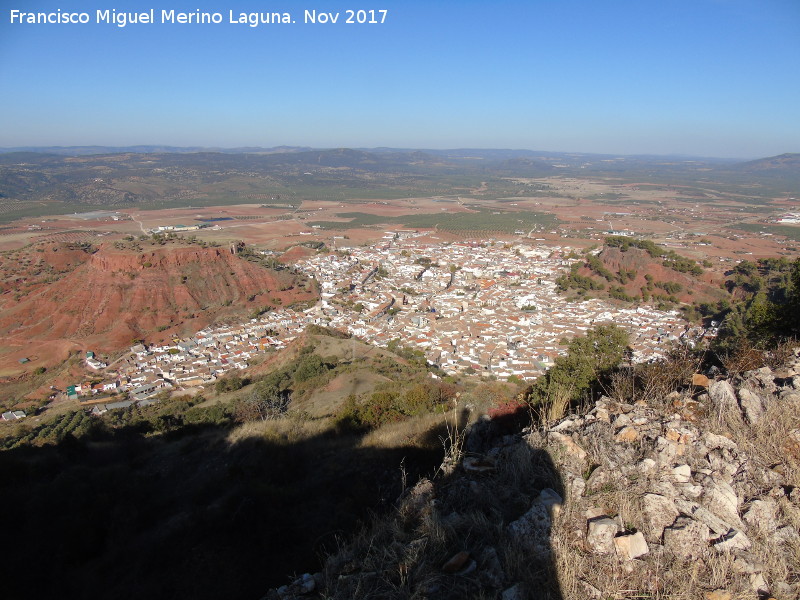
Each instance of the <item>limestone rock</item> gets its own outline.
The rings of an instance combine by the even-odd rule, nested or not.
[[[773,539],[779,543],[790,544],[800,541],[800,534],[792,527],[787,525],[776,530],[775,534]]]
[[[624,413],[616,416],[613,423],[615,430],[618,430],[631,424],[632,422],[631,417]]]
[[[718,449],[736,450],[737,446],[736,443],[731,440],[727,437],[709,432],[706,432],[703,437],[703,440],[706,446],[709,450]]]
[[[481,568],[478,576],[481,582],[488,587],[496,589],[501,587],[505,580],[505,575],[497,552],[494,547],[486,547],[480,557]]]
[[[690,465],[684,464],[673,468],[671,473],[673,480],[677,483],[688,483],[691,479],[691,470]]]
[[[526,600],[527,594],[524,586],[522,583],[518,583],[503,591],[502,596],[501,595],[502,600]]]
[[[777,387],[775,384],[775,376],[769,367],[762,367],[762,368],[744,372],[743,377],[749,386],[763,390],[770,394],[776,391]]]
[[[687,517],[679,517],[672,526],[665,528],[663,536],[665,549],[677,556],[688,560],[700,558],[708,548],[709,534],[709,528],[704,524]]]
[[[762,573],[755,573],[750,576],[751,589],[757,594],[759,598],[767,598],[767,600],[772,597],[769,593],[769,587]]]
[[[705,525],[718,536],[727,533],[732,527],[733,524],[721,518],[707,508],[695,502],[690,501],[679,498],[675,500],[675,504],[680,512]]]
[[[537,502],[541,504],[546,508],[551,520],[557,519],[563,507],[563,500],[559,494],[550,488],[545,488],[540,493],[539,497],[537,498]]]
[[[637,465],[637,469],[644,475],[651,475],[656,471],[657,467],[657,463],[653,459],[649,458],[645,458]]]
[[[747,552],[739,552],[733,563],[733,570],[739,573],[750,574],[763,572],[766,568],[764,564]]]
[[[717,406],[723,409],[734,409],[738,410],[738,404],[733,386],[726,380],[714,381],[709,386],[709,395],[713,403]]]
[[[722,552],[744,550],[748,550],[752,544],[745,534],[741,531],[735,529],[731,529],[724,535],[716,539],[712,540],[712,544],[715,550]]]
[[[673,500],[662,495],[654,494],[644,494],[642,501],[642,508],[645,519],[647,538],[653,542],[658,542],[661,540],[664,528],[672,524],[679,515],[679,512]]]
[[[778,529],[777,514],[778,507],[776,501],[770,498],[765,499],[752,502],[749,509],[743,518],[744,522],[750,527],[756,530],[759,530],[765,533],[773,533]]]
[[[522,547],[528,549],[535,554],[542,555],[550,554],[550,535],[551,521],[546,505],[536,502],[523,516],[507,525],[507,530],[510,536],[514,537]]]
[[[548,438],[557,442],[566,450],[568,454],[580,461],[586,460],[587,455],[586,451],[582,448],[569,436],[555,432],[550,432]]]
[[[741,408],[745,415],[745,416],[749,423],[754,424],[760,420],[764,413],[765,408],[762,400],[758,395],[746,388],[741,388],[738,393]]]
[[[306,573],[289,585],[284,585],[277,589],[277,594],[279,598],[288,600],[303,595],[310,594],[316,587],[315,577],[308,573]]]
[[[717,516],[731,524],[738,529],[743,529],[743,524],[740,519],[738,510],[739,500],[737,495],[730,484],[718,479],[708,478],[702,483],[705,490],[702,499],[702,503]]]
[[[589,549],[598,554],[611,554],[614,550],[614,538],[619,530],[619,525],[615,520],[608,517],[599,517],[588,522],[588,531],[586,541]]]
[[[618,536],[614,538],[614,544],[618,555],[624,560],[631,560],[647,554],[650,550],[641,531],[634,534]]]
[[[569,488],[572,498],[578,498],[582,497],[586,489],[586,483],[582,476],[576,476],[571,479],[571,483]]]
[[[624,443],[633,443],[639,439],[639,433],[634,427],[630,426],[623,427],[616,435],[615,438],[616,441]]]
[[[704,417],[706,413],[706,407],[699,401],[688,399],[683,402],[683,406],[678,411],[679,416],[684,420],[693,423],[698,421]],[[703,396],[707,396],[704,393]]]

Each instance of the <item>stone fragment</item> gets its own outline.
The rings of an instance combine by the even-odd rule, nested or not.
[[[503,591],[502,596],[501,595],[502,600],[526,600],[527,596],[525,588],[522,583],[518,583]]]
[[[796,390],[800,390],[800,374],[798,374],[793,376],[791,382],[791,386]]]
[[[719,552],[728,552],[733,551],[748,550],[752,544],[749,539],[741,530],[731,529],[725,534],[711,541],[715,550]]]
[[[769,593],[769,587],[763,573],[755,573],[750,576],[751,589],[752,588],[759,598],[767,598],[767,600],[771,597]]]
[[[615,439],[617,442],[628,443],[636,442],[639,438],[639,434],[635,428],[631,426],[627,426],[623,428],[616,434]]]
[[[791,457],[795,460],[800,460],[800,429],[797,428],[790,431],[786,438],[782,441],[781,448],[783,452]]]
[[[708,453],[706,457],[712,469],[714,475],[720,478],[730,481],[740,468],[742,463],[727,450],[716,449]]]
[[[698,373],[692,374],[691,384],[692,386],[705,388],[709,387],[710,383],[709,378],[705,375]]]
[[[552,432],[547,436],[551,439],[559,443],[567,452],[571,456],[581,461],[585,460],[587,456],[586,451],[582,448],[569,436],[556,432]]]
[[[544,506],[547,510],[551,520],[557,519],[563,507],[563,500],[559,494],[550,488],[546,488],[541,491],[537,501]]]
[[[472,473],[486,473],[496,471],[496,464],[494,459],[488,457],[470,456],[466,456],[462,461],[462,465],[465,471]]]
[[[777,530],[778,525],[777,520],[777,513],[778,507],[776,501],[770,498],[762,500],[757,500],[752,502],[749,509],[744,515],[743,520],[749,527],[769,534]]]
[[[595,409],[594,414],[597,419],[606,423],[610,423],[610,412],[605,408],[601,408],[599,407]]]
[[[616,470],[612,472],[601,466],[593,470],[586,482],[587,489],[594,493],[610,488],[619,478],[619,474]]]
[[[680,514],[673,500],[662,495],[654,494],[644,494],[642,501],[642,508],[645,521],[645,532],[649,541],[656,542],[660,541],[665,527],[671,525]]]
[[[725,590],[721,589],[710,592],[706,592],[704,596],[706,600],[732,600],[732,594]]]
[[[708,548],[709,530],[705,524],[695,521],[687,517],[679,517],[672,526],[665,528],[663,535],[665,548],[678,557],[689,560],[700,558]]]
[[[477,570],[477,562],[474,560],[470,560],[467,564],[463,569],[456,573],[457,575],[462,576],[472,573]]]
[[[578,418],[566,419],[562,421],[556,425],[550,428],[550,432],[561,432],[570,431],[575,429],[580,426],[582,422],[582,418],[576,417]]]
[[[316,582],[314,577],[310,573],[306,573],[290,584],[282,586],[276,590],[277,594],[279,598],[289,600],[296,597],[296,596],[310,594],[316,587]]]
[[[547,555],[550,551],[550,536],[551,520],[546,507],[535,501],[530,509],[518,519],[510,523],[507,528],[509,535],[515,538],[521,546],[538,555]]]
[[[747,382],[764,390],[768,393],[774,392],[777,388],[775,384],[775,376],[769,367],[762,367],[762,368],[744,372],[743,377]]]
[[[631,560],[648,553],[649,548],[641,531],[633,534],[615,537],[613,541],[618,555],[624,560]]]
[[[750,574],[763,572],[766,568],[766,566],[756,558],[747,552],[739,552],[733,563],[733,570],[739,573]]]
[[[630,425],[632,421],[631,417],[624,413],[616,416],[613,422],[614,428],[617,429]]]
[[[800,534],[792,527],[787,525],[776,530],[773,538],[777,543],[790,544],[800,541]]]
[[[580,498],[584,494],[586,487],[586,483],[582,476],[576,476],[571,479],[570,492],[573,498]]]
[[[614,550],[614,538],[619,530],[619,525],[615,520],[608,517],[600,517],[589,521],[586,541],[590,550],[598,554],[611,554]]]
[[[701,497],[704,491],[703,486],[695,485],[690,483],[680,484],[675,483],[676,488],[684,498],[695,500]]]
[[[656,461],[650,458],[644,458],[637,466],[638,470],[643,474],[648,475],[655,472],[657,465]]]
[[[665,466],[673,464],[677,458],[685,453],[685,446],[676,442],[669,440],[662,436],[659,436],[656,440],[656,451],[658,460],[661,465]]]
[[[677,483],[688,483],[691,479],[691,470],[690,465],[684,464],[673,468],[671,473],[673,480]]]
[[[608,517],[608,512],[606,509],[598,507],[589,507],[585,512],[585,516],[588,521],[601,517]]]
[[[785,390],[780,393],[780,397],[781,401],[791,404],[796,404],[800,403],[800,392]],[[794,378],[800,380],[800,377]]]
[[[762,400],[758,395],[746,388],[741,388],[738,393],[741,408],[748,422],[754,424],[760,420],[764,413],[765,408]]]
[[[691,422],[697,422],[705,416],[706,412],[706,407],[701,402],[689,399],[687,399],[679,410],[678,413],[683,420]]]
[[[724,435],[719,435],[709,432],[705,432],[703,439],[706,446],[709,450],[718,449],[716,448],[722,449],[733,450],[737,448],[737,444]]]
[[[505,575],[497,552],[495,548],[490,546],[484,549],[480,557],[481,566],[479,578],[484,585],[491,588],[500,588],[505,580]]]
[[[716,515],[707,508],[695,502],[677,498],[675,504],[681,513],[695,520],[704,524],[718,536],[723,535],[732,528],[732,524]]]
[[[800,585],[792,585],[784,581],[774,583],[775,595],[781,598],[785,598],[796,597],[797,593],[796,593],[800,587]]]
[[[449,559],[443,566],[441,570],[445,573],[452,574],[462,570],[467,564],[470,558],[469,552],[465,551],[460,551]]]
[[[701,483],[705,489],[702,500],[703,504],[716,515],[738,529],[743,529],[743,524],[740,519],[738,510],[739,500],[738,496],[729,483],[718,479],[708,478]]]
[[[738,403],[736,398],[734,389],[728,381],[723,380],[713,382],[709,386],[709,395],[713,403],[718,407],[724,409],[734,409],[738,411]]]

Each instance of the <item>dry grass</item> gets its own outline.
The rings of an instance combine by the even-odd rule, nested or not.
[[[546,437],[534,432],[523,442],[493,448],[496,471],[478,475],[457,471],[439,476],[426,491],[411,492],[392,518],[378,519],[356,539],[328,562],[329,582],[328,599],[387,598],[495,599],[515,582],[525,585],[526,597],[565,600],[590,599],[695,600],[714,590],[726,590],[733,600],[756,600],[751,574],[744,572],[736,554],[715,552],[710,546],[699,549],[699,556],[688,561],[652,542],[649,553],[640,559],[624,562],[614,554],[597,556],[586,548],[586,508],[600,507],[628,532],[647,528],[642,499],[644,493],[653,492],[661,475],[645,475],[631,468],[653,452],[652,438],[625,445],[614,440],[614,427],[600,423],[581,434],[580,445],[588,454],[583,471],[563,450],[551,456],[543,449]],[[796,456],[787,445],[791,431],[800,428],[800,402],[773,397],[760,421],[750,426],[736,407],[717,408],[690,425],[698,430],[724,435],[738,445],[733,453],[744,465],[734,484],[749,486],[740,510],[743,514],[752,500],[767,495],[774,486],[775,477],[791,486],[800,486],[800,447]],[[645,399],[654,419],[667,418],[674,409],[665,397],[680,387],[687,397],[691,375],[699,370],[695,356],[673,356],[666,363],[639,367],[621,375],[612,385],[617,402],[628,404]],[[566,499],[562,511],[553,521],[548,552],[537,555],[525,541],[511,535],[507,526],[527,511],[543,487],[553,487]],[[753,544],[747,560],[763,564],[763,578],[774,591],[779,582],[800,582],[800,541],[779,545],[768,531],[746,530]],[[393,444],[412,431],[417,440],[436,419],[432,417],[394,426],[364,438],[367,444]],[[459,551],[468,551],[477,569],[464,575],[442,573],[442,564]],[[778,522],[800,530],[800,507],[786,497],[777,498]],[[493,555],[501,567],[501,582],[486,583]],[[706,459],[689,453],[681,458],[696,471]],[[573,477],[587,486],[583,495],[571,495]],[[541,415],[544,423],[557,419],[559,407]],[[781,600],[798,599],[784,588],[775,596]],[[593,466],[599,469],[597,477],[591,477]]]
[[[329,419],[307,420],[288,416],[286,417],[272,420],[247,422],[234,428],[228,435],[228,441],[231,445],[249,438],[260,438],[279,445],[287,445],[310,439],[331,430],[332,424]]]

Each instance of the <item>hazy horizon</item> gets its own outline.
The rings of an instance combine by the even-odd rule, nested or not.
[[[262,13],[266,8],[253,0],[244,0],[235,9],[207,0],[190,5],[78,0],[68,6],[43,0],[24,10],[56,14],[85,12],[87,23],[27,23],[9,7],[0,11],[0,83],[6,92],[0,99],[0,147],[169,145],[230,148],[292,146],[370,148],[529,148],[547,152],[752,159],[800,151],[800,118],[795,103],[800,94],[800,44],[800,4],[790,0],[679,0],[667,3],[565,1],[560,3],[509,1],[489,5],[479,2],[392,2],[363,9],[388,12],[366,15],[384,23],[346,23],[348,4],[337,1],[271,4],[266,10],[287,13],[293,23],[243,24],[229,21],[240,14]],[[117,14],[153,10],[153,23],[95,22],[113,8]],[[219,15],[219,24],[161,22],[165,12]],[[311,11],[339,13],[336,24],[303,22]]]
[[[155,152],[162,150],[167,153],[179,151],[186,154],[201,152],[252,153],[275,151],[284,147],[288,151],[317,151],[350,150],[369,152],[375,151],[410,152],[513,152],[539,154],[575,155],[652,158],[661,159],[739,161],[759,160],[787,154],[796,154],[792,152],[781,152],[768,156],[712,156],[708,155],[637,153],[631,154],[615,152],[588,152],[577,150],[558,150],[535,148],[478,147],[398,147],[382,145],[373,147],[336,145],[325,147],[304,146],[289,144],[284,144],[273,146],[256,145],[246,146],[225,146],[212,144],[185,146],[170,144],[147,143],[124,145],[114,145],[91,143],[78,145],[52,145],[0,146],[0,153],[6,153],[28,151],[45,153],[49,149],[62,151],[66,155],[69,150],[84,150],[96,148],[117,151],[128,151],[132,149],[145,149],[156,148]]]

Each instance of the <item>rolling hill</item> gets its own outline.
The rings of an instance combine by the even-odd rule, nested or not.
[[[134,248],[107,245],[79,250],[57,245],[29,250],[29,256],[14,256],[17,261],[36,261],[34,271],[19,272],[13,280],[4,282],[5,291],[0,300],[0,333],[5,339],[5,349],[21,347],[28,353],[39,351],[49,355],[61,346],[107,352],[119,351],[136,339],[154,340],[193,333],[218,318],[243,316],[253,311],[317,298],[313,287],[288,268],[275,270],[242,259],[221,248],[159,246],[151,244]],[[34,278],[33,273],[47,273],[47,277]],[[53,360],[58,360],[61,353],[56,351]]]

